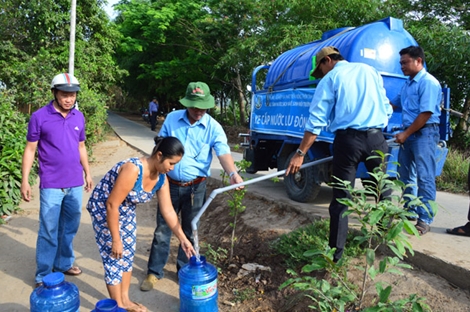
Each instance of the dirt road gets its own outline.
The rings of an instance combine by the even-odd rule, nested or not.
[[[33,201],[20,205],[24,212],[11,218],[7,224],[0,227],[0,312],[17,312],[29,311],[29,296],[33,290],[35,267],[35,248],[38,226],[38,192],[36,184]],[[138,206],[137,212],[138,234],[133,276],[131,283],[131,299],[146,305],[152,312],[179,312],[178,286],[176,277],[175,258],[177,241],[173,239],[173,249],[169,262],[165,268],[165,277],[153,291],[143,293],[139,289],[140,282],[145,278],[148,251],[153,235],[155,224],[156,207],[153,203]],[[243,237],[239,240],[243,243],[244,257],[249,258],[249,251],[259,251],[265,244],[258,239],[267,233],[274,236],[289,231],[309,222],[307,216],[285,207],[278,209],[271,201],[248,196],[245,205],[249,207],[243,215],[239,225]],[[108,296],[103,278],[103,270],[101,260],[95,243],[89,215],[85,208],[89,194],[84,194],[81,225],[74,244],[77,259],[75,263],[83,269],[83,274],[77,277],[66,276],[67,280],[77,285],[80,291],[81,312],[91,311],[98,301]],[[407,295],[417,292],[428,298],[435,311],[470,311],[470,300],[468,292],[451,286],[446,280],[421,271],[408,272],[402,277],[393,276],[388,278],[395,283],[400,294]],[[240,312],[249,311],[279,311],[286,300],[273,286],[269,293],[260,294],[249,300],[231,307],[223,304],[225,300],[234,302],[233,289],[241,285],[227,278],[229,274],[225,271],[224,288],[220,288],[219,312],[232,311]],[[91,163],[91,170],[95,184],[117,161],[131,157],[143,155],[113,135],[108,137],[106,141],[98,144],[94,148],[94,159]],[[218,205],[214,202],[210,211],[205,214],[200,226],[202,236],[218,237],[219,241],[227,241],[228,221],[220,216],[228,216],[222,203]],[[283,271],[277,271],[275,278],[281,281]],[[259,262],[264,266],[268,263]],[[274,281],[274,275],[269,280]]]

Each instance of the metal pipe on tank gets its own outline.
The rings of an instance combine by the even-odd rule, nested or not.
[[[272,173],[259,177],[237,184],[231,185],[213,190],[202,207],[198,213],[193,219],[191,223],[192,230],[195,231],[197,230],[197,224],[200,218],[207,208],[213,199],[219,194],[230,190],[235,189],[241,186],[244,186],[252,184],[278,176],[285,174],[286,170],[276,172]],[[299,169],[302,169],[316,165],[322,164],[331,161],[333,158],[333,156],[329,156],[329,157],[303,164]]]

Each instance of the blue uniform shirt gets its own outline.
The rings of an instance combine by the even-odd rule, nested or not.
[[[440,105],[442,97],[442,89],[437,79],[427,72],[424,67],[413,79],[408,79],[402,88],[400,92],[391,102],[394,105],[402,108],[402,123],[405,128],[411,125],[420,113],[427,112],[432,112],[432,116],[428,119],[427,124],[440,123]]]
[[[309,111],[309,118],[304,129],[316,135],[320,134],[321,130],[326,130],[333,133],[339,130],[350,128],[358,130],[366,130],[370,128],[382,128],[386,126],[393,110],[386,95],[386,92],[383,86],[383,80],[379,73],[369,65],[361,63],[350,63],[346,61],[339,61],[334,67],[318,84]]]
[[[191,125],[187,116],[186,109],[174,111],[168,114],[159,133],[161,137],[173,136],[178,138],[184,146],[185,150],[184,156],[178,164],[176,164],[174,169],[168,173],[169,178],[179,181],[190,181],[198,177],[206,177],[210,176],[210,165],[212,161],[212,148],[218,156],[226,154],[231,152],[227,142],[227,138],[221,125],[207,113],[198,121]]]
[[[158,112],[158,104],[152,101],[149,104],[149,111],[150,113],[154,112]]]

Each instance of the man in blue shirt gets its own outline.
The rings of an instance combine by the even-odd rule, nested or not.
[[[168,114],[159,133],[159,136],[175,136],[183,143],[185,150],[182,160],[176,164],[174,170],[167,173],[170,184],[170,191],[173,205],[177,214],[181,212],[181,222],[185,235],[194,245],[194,239],[191,226],[191,222],[203,206],[206,196],[206,178],[210,176],[210,167],[212,160],[212,154],[214,150],[224,170],[229,176],[230,184],[242,183],[243,179],[237,172],[231,153],[230,148],[227,143],[227,138],[221,125],[206,112],[215,106],[215,101],[207,84],[202,82],[190,82],[187,88],[185,97],[179,101],[188,109],[174,111]],[[159,210],[157,216],[157,226],[155,230],[148,262],[148,275],[141,285],[141,291],[152,290],[156,282],[164,276],[163,269],[168,260],[170,249],[171,230],[164,220]],[[177,270],[189,261],[180,246],[177,258]]]
[[[149,103],[149,114],[151,126],[151,130],[154,131],[155,131],[157,122],[157,118],[158,110],[159,107],[158,102],[156,98],[152,98],[154,99]]]
[[[401,108],[403,125],[405,130],[395,136],[396,142],[401,144],[398,161],[400,165],[398,171],[401,180],[407,185],[413,185],[405,190],[405,194],[412,194],[419,197],[426,208],[422,206],[406,207],[411,211],[416,213],[417,217],[416,229],[423,235],[427,233],[434,218],[434,214],[428,202],[436,198],[435,178],[436,174],[436,151],[439,139],[440,105],[442,94],[442,89],[439,83],[424,67],[424,50],[418,46],[410,46],[399,51],[401,68],[404,74],[409,77],[398,95],[391,102],[395,108]]]
[[[335,133],[335,137],[333,145],[333,168],[332,175],[341,180],[350,182],[354,186],[358,164],[364,161],[369,173],[382,164],[380,158],[366,159],[370,156],[377,155],[374,151],[379,150],[384,153],[388,153],[388,145],[383,135],[382,129],[388,124],[388,120],[393,111],[386,96],[382,78],[376,70],[367,64],[347,62],[336,48],[331,46],[322,48],[316,55],[316,65],[312,75],[316,78],[322,78],[318,84],[309,111],[309,118],[306,124],[303,138],[297,152],[292,158],[285,175],[295,174],[303,163],[304,157],[322,130],[328,128],[328,131]],[[330,231],[329,244],[331,248],[336,248],[333,261],[337,262],[341,257],[344,250],[348,228],[348,218],[342,216],[348,207],[339,203],[336,199],[352,197],[345,189],[333,188],[333,197],[329,207],[330,219]],[[389,196],[388,192],[382,196]]]

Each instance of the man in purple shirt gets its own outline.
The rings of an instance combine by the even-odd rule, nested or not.
[[[38,150],[40,190],[39,228],[36,249],[36,261],[37,265],[35,281],[37,287],[42,285],[42,278],[53,271],[62,272],[68,275],[81,275],[81,269],[73,265],[75,259],[72,242],[78,230],[81,214],[84,179],[83,171],[85,175],[85,189],[88,193],[92,188],[92,178],[90,174],[85,139],[85,120],[83,114],[75,108],[77,93],[80,89],[78,80],[70,74],[64,73],[54,77],[51,84],[51,88],[54,98],[48,105],[39,109],[33,113],[28,125],[27,141],[23,157],[21,195],[26,202],[31,200],[31,187],[29,183],[29,176],[35,157],[36,148]]]

